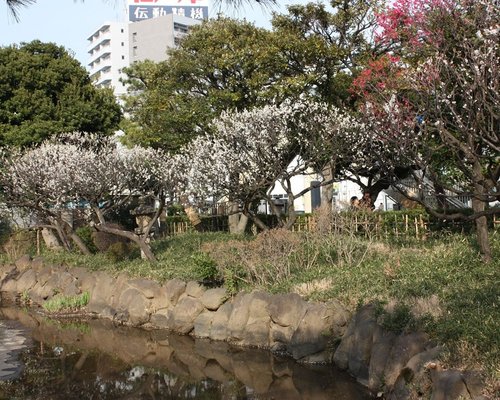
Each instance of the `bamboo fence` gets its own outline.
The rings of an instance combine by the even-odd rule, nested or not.
[[[364,215],[360,213],[359,217],[355,214],[349,222],[351,228],[359,232],[373,237],[389,239],[389,238],[404,239],[412,238],[418,240],[426,240],[432,233],[429,223],[421,214],[414,216],[404,214],[394,215],[393,220],[389,221],[381,215],[376,216],[368,214]],[[163,228],[163,234],[167,236],[172,236],[194,231],[194,229],[188,221],[180,221],[178,222],[165,222]],[[311,216],[304,216],[297,219],[291,230],[295,232],[309,232],[313,230],[315,225],[315,219]],[[493,215],[493,229],[500,229],[500,216]],[[216,228],[217,231],[227,231],[227,224]],[[336,227],[333,231],[337,233],[341,232],[342,228]]]

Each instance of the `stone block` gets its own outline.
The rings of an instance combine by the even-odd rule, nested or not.
[[[270,317],[274,323],[284,327],[289,327],[296,328],[307,310],[307,302],[304,301],[300,295],[293,293],[289,294],[273,295],[271,301],[268,306],[268,310]]]
[[[175,306],[180,296],[185,292],[186,284],[185,282],[179,279],[175,279],[168,281],[165,285],[167,298],[169,302],[172,306]]]
[[[200,338],[206,338],[210,337],[211,328],[213,319],[216,312],[205,310],[197,316],[194,322],[194,327],[193,336]]]
[[[194,322],[196,318],[204,309],[203,305],[200,300],[190,297],[186,297],[180,301],[173,309],[169,319],[169,329],[182,334],[186,334],[191,332],[194,327]]]
[[[130,287],[134,288],[143,294],[145,298],[150,299],[154,298],[157,294],[161,286],[156,282],[151,280],[140,278],[135,278],[137,279],[132,279],[127,282]]]
[[[194,298],[201,298],[205,291],[205,288],[197,282],[193,281],[189,281],[186,286],[185,291],[186,295],[187,295]]]
[[[27,269],[29,270],[25,270],[17,280],[17,291],[20,293],[26,292],[33,288],[36,284],[37,283],[37,279],[36,272],[32,269]]]
[[[234,306],[230,303],[225,303],[217,309],[214,315],[211,326],[210,337],[213,340],[228,340],[228,322],[231,315]]]
[[[461,372],[456,370],[448,370],[444,371],[434,371],[431,373],[432,383],[432,393],[431,400],[448,400],[469,399],[470,397],[464,380]]]
[[[332,322],[334,313],[333,309],[324,304],[309,304],[307,310],[299,324],[287,346],[287,350],[292,355],[294,359],[298,360],[306,356],[312,355],[325,350],[329,341],[334,339],[332,333]]]
[[[228,333],[228,339],[232,341],[239,340],[243,337],[246,325],[248,320],[249,314],[249,307],[251,299],[249,294],[242,293],[238,293],[235,297],[233,301],[233,307],[228,323],[227,327]]]
[[[223,304],[227,297],[227,292],[225,288],[216,288],[212,289],[209,289],[205,291],[201,297],[201,300],[205,308],[212,311],[216,310]]]
[[[117,310],[122,311],[127,311],[128,313],[129,323],[135,326],[141,325],[149,321],[150,314],[149,309],[150,304],[149,300],[145,297],[143,293],[137,289],[133,288],[128,288],[121,294],[118,300],[117,305]]]
[[[14,263],[16,267],[19,271],[23,271],[31,267],[31,263],[32,261],[31,257],[27,254],[25,254],[15,261]]]

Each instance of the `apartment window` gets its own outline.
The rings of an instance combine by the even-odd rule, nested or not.
[[[125,56],[123,54],[121,57],[122,60],[125,60]]]
[[[122,33],[124,33],[124,29],[122,27],[121,32]]]
[[[133,56],[137,56],[137,46],[133,46]]]
[[[187,25],[182,24],[178,23],[174,23],[174,31],[185,33],[188,33],[188,29],[189,29]]]
[[[134,42],[134,44],[137,40],[137,32],[133,32],[132,37],[132,42]]]
[[[121,46],[123,47],[124,46],[124,42],[121,42]]]

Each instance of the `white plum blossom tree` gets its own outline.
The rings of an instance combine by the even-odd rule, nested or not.
[[[249,110],[225,112],[213,122],[214,133],[200,136],[187,146],[178,158],[179,171],[184,174],[183,191],[202,199],[212,196],[219,198],[225,197],[241,207],[243,216],[252,219],[256,225],[262,229],[268,228],[251,206],[263,199],[267,200],[272,210],[278,217],[280,226],[290,229],[296,218],[294,200],[313,188],[307,188],[295,193],[291,183],[292,177],[303,174],[320,175],[321,186],[333,182],[333,176],[328,180],[321,175],[326,165],[335,166],[340,158],[348,149],[352,151],[351,142],[345,138],[365,136],[365,126],[350,115],[326,104],[307,100],[292,103],[288,101],[279,105],[269,105]],[[271,199],[270,190],[276,184],[280,184],[288,195],[288,216],[282,215]]]
[[[155,259],[147,240],[150,232],[163,208],[164,200],[163,194],[170,181],[169,158],[162,151],[137,147],[130,149],[117,147],[112,139],[76,133],[59,137],[56,141],[47,141],[38,147],[24,151],[18,150],[4,151],[2,155],[3,168],[0,172],[0,180],[4,189],[5,202],[11,207],[19,207],[35,212],[47,221],[50,227],[57,231],[62,243],[69,249],[68,235],[84,253],[89,253],[83,243],[74,232],[71,226],[64,218],[64,213],[81,204],[86,206],[96,229],[102,231],[125,237],[135,242],[150,261]],[[110,227],[106,222],[106,215],[109,211],[126,203],[134,196],[152,195],[159,204],[154,216],[141,235],[132,232]]]

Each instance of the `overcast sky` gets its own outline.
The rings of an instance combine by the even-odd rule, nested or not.
[[[126,0],[37,0],[36,4],[20,9],[18,23],[9,12],[5,0],[0,0],[0,47],[16,43],[27,42],[37,39],[46,42],[54,42],[65,47],[74,53],[75,58],[79,60],[85,67],[88,60],[87,51],[87,37],[105,21],[126,21]],[[237,13],[233,10],[225,10],[226,14],[233,17],[244,18],[253,22],[260,26],[270,27],[271,12],[258,6],[251,7],[247,5]],[[280,6],[274,9],[279,12],[284,12],[287,4],[306,4],[308,0],[279,0]],[[218,9],[211,7],[209,11],[211,17],[216,16]]]

